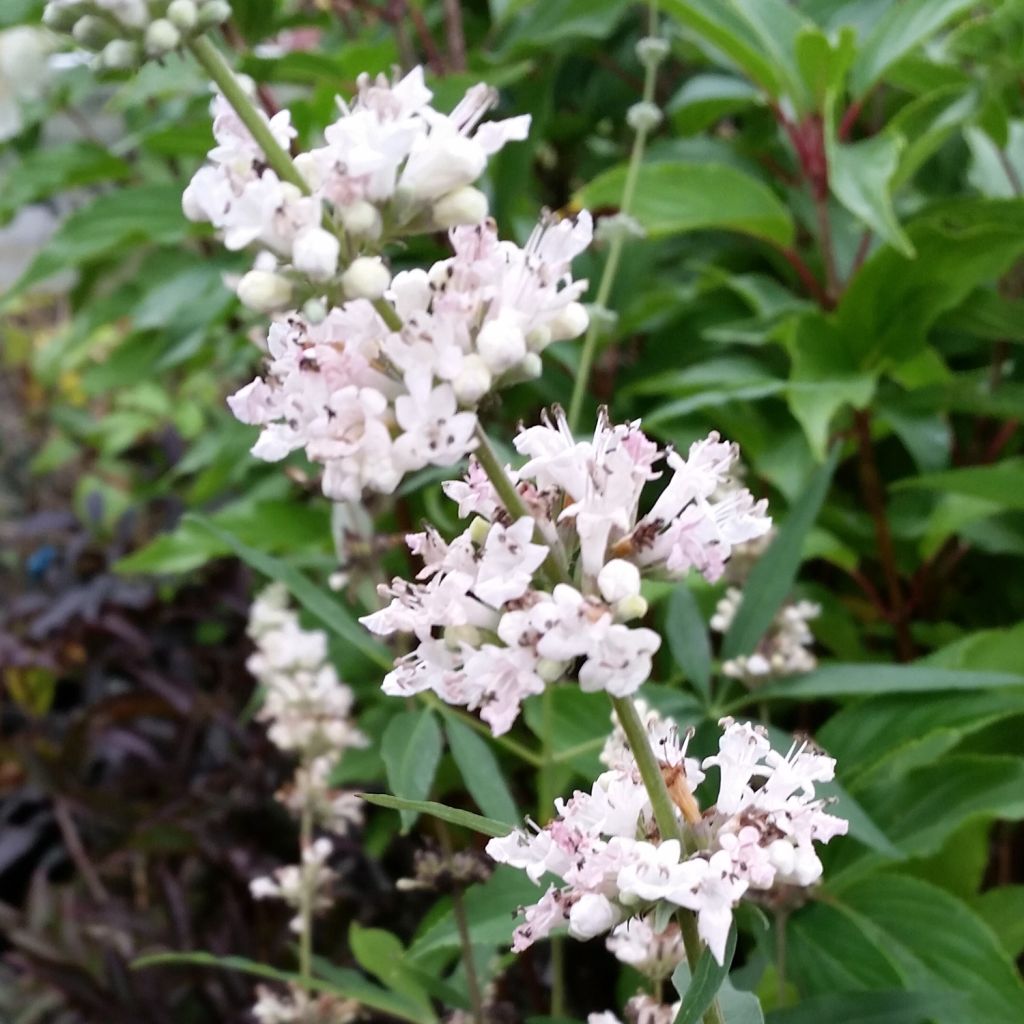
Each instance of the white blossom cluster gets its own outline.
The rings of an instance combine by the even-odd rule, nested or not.
[[[140,64],[145,57],[159,58],[176,49],[190,38],[226,21],[232,15],[228,0],[48,0],[43,15],[44,24],[55,30],[69,33],[79,46],[96,52],[101,66],[113,69],[130,69]]]
[[[681,1008],[681,1001],[665,1005],[649,994],[638,994],[628,1001],[625,1008],[625,1023],[617,1015],[610,1011],[588,1014],[587,1024],[673,1024]]]
[[[380,591],[390,605],[360,620],[375,634],[413,633],[419,645],[384,678],[385,693],[404,696],[430,689],[448,703],[477,710],[496,735],[506,732],[517,717],[522,700],[561,678],[574,677],[585,692],[604,690],[619,698],[634,693],[648,677],[661,637],[649,629],[628,624],[644,615],[648,606],[640,594],[643,573],[680,578],[694,568],[713,580],[719,576],[733,545],[769,529],[766,504],[740,489],[717,501],[711,497],[736,456],[736,447],[713,435],[692,445],[687,458],[661,449],[641,432],[638,422],[612,426],[602,413],[592,440],[575,442],[560,411],[541,425],[520,430],[514,445],[528,460],[518,471],[507,470],[527,514],[506,508],[480,466],[472,462],[466,479],[445,484],[446,494],[458,503],[460,517],[476,516],[469,528],[449,545],[432,529],[407,538],[411,549],[425,563],[415,582],[397,579]],[[661,463],[670,471],[668,482],[647,513],[639,511],[645,485],[659,477]]]
[[[846,833],[847,822],[824,811],[826,800],[816,797],[815,785],[833,779],[835,762],[805,742],[795,743],[785,756],[773,750],[762,728],[724,718],[718,753],[699,764],[686,756],[687,737],[681,740],[673,723],[654,712],[645,712],[646,726],[674,801],[684,841],[660,836],[646,789],[621,732],[609,739],[604,758],[610,769],[597,778],[590,793],[578,791],[568,801],[556,800],[557,817],[547,826],[534,832],[518,831],[488,842],[487,851],[494,860],[525,870],[535,883],[549,873],[562,879],[562,886],[551,885],[537,903],[524,909],[524,923],[515,931],[513,949],[519,952],[564,924],[575,938],[589,939],[637,916],[681,906],[695,912],[699,934],[721,964],[734,908],[744,896],[784,887],[808,887],[818,880],[823,868],[813,845]],[[720,779],[716,803],[701,814],[692,794],[712,767],[719,769]]]
[[[348,1024],[360,1016],[362,1008],[358,1001],[327,993],[312,993],[293,987],[282,993],[263,986],[257,986],[257,1001],[251,1012],[258,1024]]]
[[[680,928],[676,920],[669,920],[659,928],[653,914],[631,917],[614,928],[606,941],[607,948],[619,960],[651,979],[657,981],[670,977],[686,956]]]
[[[298,757],[295,777],[278,793],[278,798],[296,817],[307,816],[312,824],[334,834],[344,834],[361,821],[361,802],[355,794],[333,790],[330,783],[331,772],[346,750],[367,745],[366,738],[351,721],[353,693],[340,679],[328,660],[327,639],[323,631],[303,629],[289,604],[287,591],[282,584],[271,584],[256,598],[250,611],[249,634],[257,646],[246,665],[263,688],[263,703],[256,717],[268,725],[268,737],[279,748]],[[258,898],[279,898],[298,912],[308,886],[314,911],[330,906],[329,889],[335,875],[328,865],[333,848],[329,839],[320,837],[303,849],[301,864],[281,867],[271,876],[252,880],[251,893]],[[305,925],[299,912],[291,924],[296,931]]]
[[[815,640],[809,624],[820,615],[821,606],[814,602],[803,600],[782,604],[754,652],[727,660],[722,665],[723,673],[753,688],[773,679],[808,673],[816,668],[817,660],[811,648]],[[742,593],[739,588],[730,587],[719,601],[710,623],[713,630],[723,634],[730,628],[742,601]]]

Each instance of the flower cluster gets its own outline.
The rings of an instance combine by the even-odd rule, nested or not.
[[[362,1008],[357,1001],[326,993],[310,993],[294,987],[283,993],[279,993],[265,986],[257,986],[257,1002],[252,1009],[252,1014],[258,1024],[348,1024],[360,1016]]]
[[[649,994],[638,994],[628,1001],[625,1008],[625,1024],[672,1024],[675,1020],[681,1008],[681,1002],[666,1004],[660,1002]],[[587,1024],[624,1024],[612,1011],[588,1014]]]
[[[741,680],[746,686],[753,688],[771,679],[788,677],[809,672],[816,668],[817,661],[811,648],[815,640],[809,624],[820,615],[821,607],[816,603],[804,600],[782,604],[753,653],[727,660],[721,665],[724,675]],[[732,624],[742,600],[740,588],[730,587],[719,601],[710,624],[715,631],[724,634]]]
[[[653,914],[632,917],[615,927],[606,941],[606,946],[618,959],[652,980],[662,980],[671,976],[677,967],[686,957],[680,928],[674,920],[667,921],[659,930]]]
[[[268,725],[268,735],[275,745],[299,758],[295,777],[278,794],[279,801],[296,815],[333,834],[344,834],[361,820],[361,803],[355,794],[335,791],[330,784],[331,773],[346,749],[365,746],[367,740],[351,721],[352,691],[341,681],[327,659],[327,642],[324,632],[303,629],[282,585],[274,583],[258,596],[250,612],[249,633],[257,646],[246,665],[264,689],[263,703],[257,717]],[[256,898],[280,898],[298,912],[307,886],[313,895],[314,908],[323,909],[329,906],[328,890],[335,875],[327,865],[332,852],[331,840],[321,837],[302,850],[302,864],[278,868],[270,878],[256,878],[250,885]],[[306,924],[298,915],[291,924],[296,931]]]
[[[712,579],[719,577],[733,545],[770,528],[765,505],[740,489],[719,500],[711,498],[736,456],[736,448],[713,435],[691,446],[688,457],[660,449],[633,423],[612,426],[603,413],[591,441],[574,441],[559,410],[542,425],[520,430],[514,445],[528,460],[518,471],[508,471],[521,507],[507,508],[478,464],[471,463],[467,479],[446,484],[446,494],[458,503],[460,516],[476,516],[470,528],[448,545],[433,529],[407,538],[411,548],[425,563],[415,583],[397,579],[380,591],[390,605],[361,621],[375,633],[413,632],[419,644],[385,679],[384,691],[403,696],[430,689],[447,702],[477,711],[497,735],[510,729],[523,699],[559,679],[573,676],[585,691],[604,690],[619,698],[634,693],[648,677],[661,638],[653,630],[628,624],[646,614],[640,579],[644,573],[680,578],[694,568]],[[671,471],[666,485],[646,514],[639,512],[644,485],[658,477],[661,462]]]
[[[68,32],[80,47],[97,52],[100,65],[112,69],[127,69],[135,67],[146,57],[159,58],[176,49],[190,38],[226,21],[231,15],[230,4],[225,0],[47,0],[43,18],[45,24],[58,31]]]
[[[787,887],[807,887],[820,877],[822,866],[813,845],[846,833],[848,823],[824,811],[826,801],[816,797],[815,785],[833,779],[835,761],[800,741],[785,756],[773,750],[762,728],[725,719],[718,752],[700,764],[685,755],[689,736],[681,739],[673,723],[654,712],[645,712],[648,734],[675,802],[681,839],[660,835],[639,771],[620,731],[607,742],[604,759],[610,769],[598,777],[590,793],[577,791],[568,801],[556,800],[557,818],[534,834],[519,830],[487,844],[487,852],[497,861],[525,870],[536,883],[548,872],[561,878],[562,886],[551,885],[538,902],[524,911],[525,922],[515,931],[513,950],[520,951],[565,923],[574,937],[589,939],[627,920],[662,906],[687,908],[697,915],[698,932],[721,964],[734,908],[742,897]],[[709,768],[718,768],[720,779],[716,803],[701,813],[693,794]]]

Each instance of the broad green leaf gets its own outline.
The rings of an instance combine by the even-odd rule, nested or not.
[[[855,97],[862,97],[890,67],[911,50],[923,43],[953,18],[974,6],[974,0],[905,0],[901,3],[891,5],[874,26],[871,33],[860,46],[851,73],[851,87]]]
[[[675,130],[682,135],[692,135],[703,131],[727,116],[758,102],[760,93],[746,81],[729,75],[708,73],[695,75],[689,78],[669,102],[666,111]]]
[[[1004,508],[1024,509],[1024,460],[1009,459],[995,465],[966,467],[908,478],[898,481],[891,486],[895,489],[922,489],[969,496],[998,504]]]
[[[486,740],[460,721],[455,715],[442,712],[449,747],[468,791],[484,814],[493,819],[511,824],[520,821],[521,817],[503,776],[502,769]]]
[[[938,322],[939,326],[953,331],[969,333],[976,337],[992,341],[1024,342],[1024,302],[1006,298],[993,289],[982,287],[972,293],[956,308],[943,315]],[[990,392],[990,381],[984,380],[985,392]],[[1000,390],[1006,385],[1003,381]]]
[[[868,877],[843,890],[839,901],[844,909],[876,929],[877,939],[905,962],[911,989],[937,991],[967,998],[968,1008],[953,1002],[946,1008],[935,1007],[934,1019],[942,1024],[963,1024],[976,1020],[992,1024],[1018,1024],[1024,1017],[1024,982],[990,931],[965,904],[935,886],[891,873]]]
[[[365,970],[376,977],[388,989],[407,997],[419,1007],[425,1020],[436,1019],[428,995],[407,969],[404,962],[405,949],[400,939],[389,931],[376,928],[365,928],[353,921],[349,929],[348,937],[349,947],[358,964]]]
[[[887,243],[907,257],[915,257],[914,246],[900,224],[892,205],[891,182],[897,170],[904,141],[902,137],[893,133],[880,134],[866,140],[851,144],[841,144],[828,133],[826,142],[829,165],[829,185],[836,198],[857,218]]]
[[[382,989],[351,969],[332,967],[330,979],[316,977],[306,980],[297,973],[282,971],[240,956],[219,956],[204,952],[159,953],[141,957],[131,962],[134,969],[181,965],[202,966],[245,973],[316,992],[326,992],[354,1000],[372,1010],[418,1024],[431,1024],[436,1018],[430,1010],[425,1011],[403,995]]]
[[[672,657],[705,702],[710,701],[711,691],[712,657],[708,627],[692,593],[684,583],[674,588],[668,602],[664,631]]]
[[[673,1024],[697,1024],[711,1005],[729,972],[735,952],[737,939],[737,929],[734,922],[728,936],[722,965],[716,961],[709,948],[705,946],[692,973],[685,959],[672,975],[672,983],[681,998],[680,1007]]]
[[[404,799],[386,794],[360,793],[360,797],[369,803],[390,809],[428,815],[491,837],[502,837],[512,832],[512,827],[502,822],[493,820],[474,813],[451,807],[431,801]]]
[[[585,693],[577,687],[553,687],[546,696],[551,703],[553,751],[558,761],[564,761],[581,774],[594,778],[601,770],[598,755],[611,729],[610,718],[611,711],[606,693]],[[543,742],[545,735],[543,699],[534,697],[524,704],[524,719],[531,731]]]
[[[433,713],[428,708],[401,712],[392,719],[384,733],[382,744],[382,753],[389,787],[396,796],[406,801],[416,802],[424,800],[430,792],[441,756],[443,745],[441,730]],[[407,807],[400,810],[403,832],[408,832],[419,815]]]
[[[1024,950],[1024,885],[1013,885],[994,888],[975,898],[971,906],[997,936],[1004,950],[1011,958],[1018,959]]]
[[[611,34],[629,6],[628,0],[545,0],[523,6],[523,12],[511,29],[500,50],[500,56],[504,58],[537,51],[546,51],[552,47],[582,39],[601,40]]]
[[[840,90],[855,53],[855,33],[847,26],[837,33],[834,43],[825,33],[815,26],[805,25],[797,34],[795,42],[795,55],[801,78],[810,101],[810,110],[824,111],[831,98]]]
[[[1024,663],[1024,622],[1009,628],[984,630],[969,635],[928,655],[924,661],[929,664],[950,669],[975,669],[1014,672]]]
[[[729,659],[752,652],[770,625],[776,613],[791,589],[798,573],[806,536],[816,520],[829,488],[841,450],[837,444],[824,465],[816,469],[799,500],[790,509],[786,519],[768,549],[755,565],[743,590],[743,599],[723,642],[722,657]]]
[[[379,666],[391,669],[392,659],[388,652],[367,634],[343,606],[314,584],[300,571],[287,563],[246,544],[207,517],[192,513],[183,518],[183,523],[195,524],[222,542],[242,560],[267,577],[284,583],[293,597],[325,626]]]
[[[632,213],[653,239],[697,230],[720,229],[740,232],[783,246],[792,243],[794,228],[791,214],[768,187],[750,175],[726,165],[673,162],[645,163],[640,169]],[[592,208],[617,206],[621,200],[626,174],[625,165],[606,171],[579,191],[574,198],[578,205]]]
[[[724,1024],[765,1024],[765,1018],[759,999],[754,993],[735,988],[727,976],[723,982],[718,994],[718,1003],[724,1019]]]
[[[811,698],[855,697],[881,693],[934,693],[959,690],[973,690],[1024,686],[1024,675],[1018,674],[935,668],[922,664],[857,663],[824,665],[806,675],[771,683],[757,690],[757,700],[805,700]]]
[[[892,990],[879,992],[834,993],[804,1000],[797,1006],[772,1011],[767,1015],[766,1024],[861,1024],[925,1024],[932,1019],[935,1011],[948,1009],[948,994]]]

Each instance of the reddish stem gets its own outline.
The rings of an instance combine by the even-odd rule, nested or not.
[[[840,122],[837,133],[840,141],[845,141],[849,138],[855,123],[861,112],[864,100],[863,98],[852,103],[846,110]]]
[[[798,276],[809,296],[825,309],[830,310],[834,308],[835,303],[823,288],[806,263],[795,249],[778,245],[777,250],[790,265]]]

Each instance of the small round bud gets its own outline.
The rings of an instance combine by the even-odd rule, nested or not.
[[[626,117],[627,124],[636,132],[650,132],[660,124],[663,116],[661,110],[656,104],[644,101],[634,104],[628,109]]]
[[[100,18],[93,15],[85,15],[77,20],[71,32],[72,37],[81,47],[99,52],[112,38],[112,32],[110,26]]]
[[[528,352],[519,363],[517,369],[519,378],[526,380],[531,380],[539,378],[542,374],[543,370],[543,362],[540,355],[535,352]]]
[[[381,215],[377,207],[373,204],[364,200],[357,201],[341,208],[339,212],[339,219],[346,232],[358,238],[376,240],[381,236],[383,226]]]
[[[545,350],[553,340],[551,329],[548,325],[542,325],[530,331],[526,336],[527,345],[530,352],[539,353]]]
[[[381,298],[389,286],[391,278],[390,272],[379,257],[357,257],[340,278],[346,296],[353,299],[362,298],[373,300]]]
[[[490,532],[492,524],[482,517],[476,516],[472,521],[469,527],[469,537],[473,544],[480,546],[484,544]]]
[[[796,850],[788,840],[778,839],[770,843],[767,849],[769,861],[779,874],[783,876],[789,876],[793,871],[796,860]]]
[[[466,624],[458,626],[447,626],[444,630],[444,639],[447,646],[456,650],[464,644],[474,647],[478,646],[481,641],[479,629],[474,626]]]
[[[637,596],[640,592],[641,581],[639,569],[633,564],[622,559],[613,559],[606,563],[600,571],[597,580],[599,590],[604,600],[610,604],[615,604],[625,599]]]
[[[144,39],[146,52],[151,56],[157,57],[162,56],[178,47],[181,42],[181,33],[169,20],[161,18],[153,21],[146,29]]]
[[[462,225],[475,225],[480,223],[488,216],[489,204],[486,195],[477,188],[467,185],[448,193],[436,202],[433,207],[433,218],[436,225],[442,228],[449,228]]]
[[[549,324],[552,342],[572,339],[582,336],[589,326],[590,318],[585,307],[580,302],[570,302],[563,308]]]
[[[311,298],[302,306],[302,312],[305,319],[312,325],[317,325],[323,322],[327,315],[327,307],[323,300],[316,298]]]
[[[637,43],[635,51],[639,62],[646,68],[651,67],[656,68],[669,53],[669,43],[665,38],[649,36],[640,39]]]
[[[315,191],[322,187],[324,179],[320,166],[311,153],[303,151],[294,157],[293,162],[296,169],[308,185],[311,191]]]
[[[648,612],[648,602],[640,594],[625,598],[615,604],[615,618],[622,623],[643,618]]]
[[[198,24],[200,28],[209,28],[223,23],[231,17],[231,7],[227,0],[206,0],[199,9],[198,16]]]
[[[245,306],[257,312],[268,313],[284,308],[289,304],[292,294],[292,283],[285,277],[273,272],[261,270],[251,270],[242,277],[238,284],[236,292],[239,299]]]
[[[42,21],[46,27],[56,32],[71,33],[78,19],[85,10],[84,4],[77,4],[70,6],[48,4],[43,13]]]
[[[536,671],[538,675],[544,682],[551,683],[556,682],[564,676],[567,666],[567,662],[543,658],[536,663]]]
[[[476,348],[487,367],[496,375],[503,373],[522,361],[527,352],[525,337],[521,329],[513,324],[499,319],[488,321],[481,327],[476,339]]]
[[[340,243],[337,237],[323,228],[315,227],[303,231],[293,242],[292,261],[295,268],[315,281],[325,281],[332,277],[337,269],[340,250]]]
[[[104,67],[115,70],[126,70],[134,68],[140,63],[142,55],[140,49],[136,43],[126,39],[116,39],[110,41],[102,50],[100,57],[101,62]]]
[[[199,18],[199,11],[194,0],[173,0],[167,7],[166,17],[175,27],[184,32],[190,32],[197,26]]]
[[[452,382],[453,389],[460,404],[464,406],[475,406],[491,388],[493,378],[485,363],[478,355],[471,353],[463,359],[463,363],[459,372]]]

